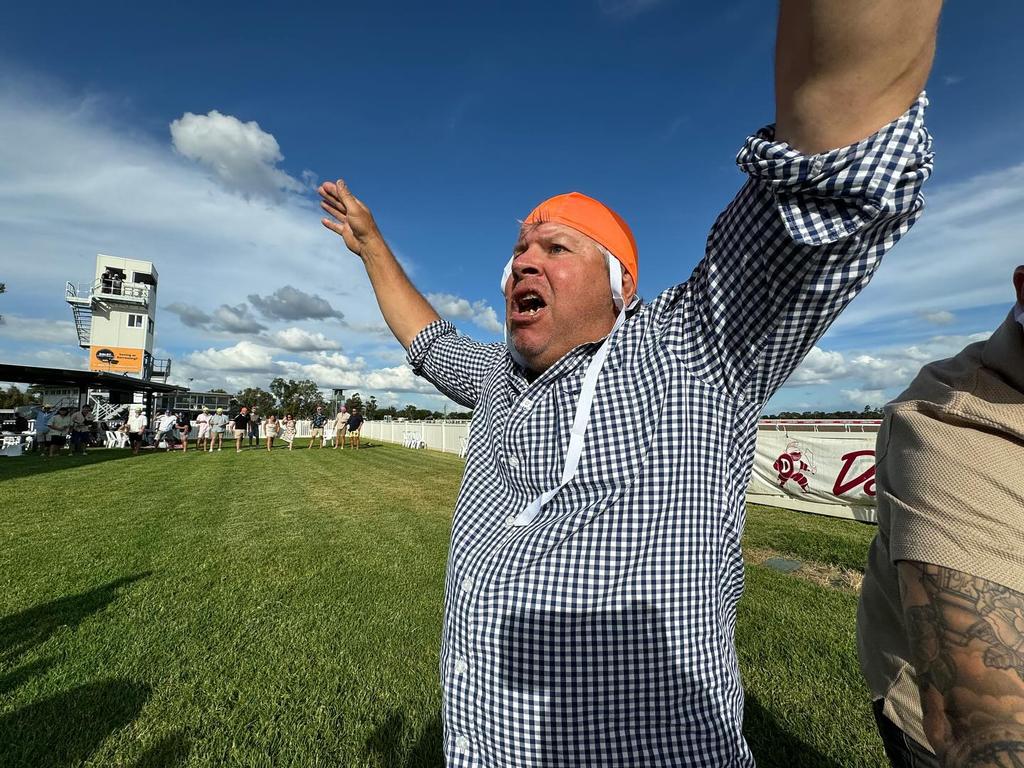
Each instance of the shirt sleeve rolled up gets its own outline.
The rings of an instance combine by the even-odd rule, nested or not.
[[[445,320],[436,320],[419,332],[410,345],[406,358],[414,373],[427,379],[440,391],[456,402],[468,408],[474,408],[480,395],[484,381],[505,358],[506,350],[502,344],[485,344],[458,334],[453,324]]]
[[[919,218],[924,204],[920,189],[932,170],[931,138],[923,124],[927,100],[923,93],[904,114],[861,142],[821,154],[805,155],[774,138],[774,126],[768,126],[747,139],[736,161],[749,178],[712,227],[704,257],[687,282],[661,295],[651,308],[660,313],[664,343],[676,352],[683,364],[716,386],[726,388],[738,397],[764,402],[786,379],[838,315],[871,278],[884,255]]]

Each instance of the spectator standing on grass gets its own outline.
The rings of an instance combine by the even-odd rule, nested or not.
[[[282,427],[282,438],[288,445],[288,450],[292,450],[294,441],[296,436],[296,424],[293,417],[290,413],[285,415]]]
[[[133,455],[137,455],[143,442],[145,431],[148,425],[148,420],[140,407],[134,407],[126,423],[129,442]]]
[[[257,412],[257,407],[252,407],[250,414],[250,419],[248,427],[249,441],[249,448],[254,445],[259,446],[259,437],[261,418]]]
[[[264,431],[267,451],[271,451],[273,447],[273,442],[278,433],[280,426],[275,414],[270,413],[264,421]]]
[[[689,279],[644,304],[637,296],[637,244],[624,220],[604,204],[576,192],[551,198],[525,217],[502,278],[508,345],[475,343],[444,321],[408,280],[366,207],[340,182],[320,185],[327,225],[362,259],[384,317],[417,373],[474,413],[473,437],[454,515],[447,573],[441,661],[445,758],[449,766],[589,765],[750,767],[755,764],[742,732],[743,695],[734,640],[736,609],[744,585],[741,539],[759,412],[922,213],[921,188],[933,165],[922,90],[933,59],[939,0],[868,0],[781,0],[776,51],[776,122],[748,138],[737,159],[748,179],[711,229],[704,257]]]
[[[56,455],[65,444],[69,433],[72,427],[72,419],[70,413],[70,409],[66,407],[60,407],[54,415],[50,418],[48,425],[48,434],[49,456],[52,457]]]
[[[224,434],[229,420],[228,416],[223,412],[223,408],[218,407],[214,415],[210,417],[210,427],[211,435],[209,452],[213,452],[215,447],[218,451],[222,450]]]
[[[208,406],[203,405],[201,412],[196,416],[197,436],[197,448],[201,451],[205,451],[209,442],[210,428],[210,415]]]
[[[155,428],[156,434],[154,439],[158,448],[163,441],[165,450],[170,451],[173,443],[173,432],[177,422],[177,418],[169,407],[159,416],[156,421]]]
[[[335,439],[333,449],[344,448],[350,415],[347,411],[347,407],[342,405],[336,415],[334,423]]]
[[[48,450],[48,425],[54,414],[50,406],[44,405],[34,409],[34,444],[33,448],[42,455],[46,454]]]
[[[236,453],[240,453],[242,449],[242,443],[243,437],[247,434],[251,420],[249,413],[248,407],[242,406],[238,414],[233,419],[234,430],[236,445]]]
[[[358,408],[353,408],[348,424],[348,430],[350,441],[350,447],[353,449],[359,449],[360,445],[360,432],[364,419]]]
[[[91,406],[85,404],[81,409],[72,414],[71,418],[72,422],[71,429],[71,448],[73,455],[86,454],[92,431],[95,426],[95,419],[93,415]]]
[[[187,453],[188,442],[191,430],[191,424],[188,411],[180,411],[176,418],[176,426],[181,444],[182,454]]]
[[[308,449],[312,449],[315,443],[319,442],[318,447],[323,447],[324,439],[324,430],[329,418],[324,414],[322,406],[318,405],[315,410],[315,412],[311,419],[311,429],[312,433]]]
[[[887,406],[876,449],[878,531],[871,547],[858,610],[858,647],[862,669],[874,699],[874,714],[892,765],[898,768],[952,766],[1024,766],[1024,426],[1024,264],[1013,273],[1017,304],[989,340],[969,345],[955,357],[926,365],[903,394]]]

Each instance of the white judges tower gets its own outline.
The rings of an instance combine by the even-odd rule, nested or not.
[[[171,366],[170,359],[156,360],[152,354],[154,342],[158,274],[151,262],[98,254],[94,280],[86,285],[66,284],[66,299],[72,309],[80,347],[89,350],[89,370],[134,375],[146,380],[158,379],[166,382]]]

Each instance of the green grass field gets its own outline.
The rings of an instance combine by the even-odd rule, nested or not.
[[[85,457],[0,459],[0,766],[128,766],[135,768],[182,766],[441,766],[437,663],[449,521],[464,464],[452,456],[379,444],[359,452],[326,450],[130,456],[129,451],[94,451]],[[736,638],[747,691],[746,733],[761,766],[832,768],[885,765],[856,662],[854,641],[855,595],[750,564]],[[747,545],[852,568],[862,567],[873,527],[763,508],[750,508]]]

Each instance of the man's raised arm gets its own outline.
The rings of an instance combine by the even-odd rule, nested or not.
[[[362,259],[385,321],[399,342],[407,349],[420,331],[432,322],[441,318],[421,293],[414,287],[381,235],[369,209],[350,192],[343,181],[337,182],[326,182],[320,186],[321,206],[331,217],[322,219],[323,225],[341,236],[349,250]]]
[[[931,66],[941,0],[781,0],[776,51],[776,140],[783,141],[805,154],[814,154],[860,141],[903,113],[923,88]]]
[[[408,359],[415,373],[423,376],[450,398],[467,407],[475,407],[483,380],[504,357],[505,347],[499,344],[484,344],[459,335],[450,323],[442,321],[437,312],[411,282],[387,245],[368,207],[353,195],[343,181],[325,183],[320,186],[321,206],[330,217],[321,219],[324,226],[342,237],[347,248],[362,259],[384,319],[397,339],[409,351]],[[427,334],[420,333],[432,325]]]

